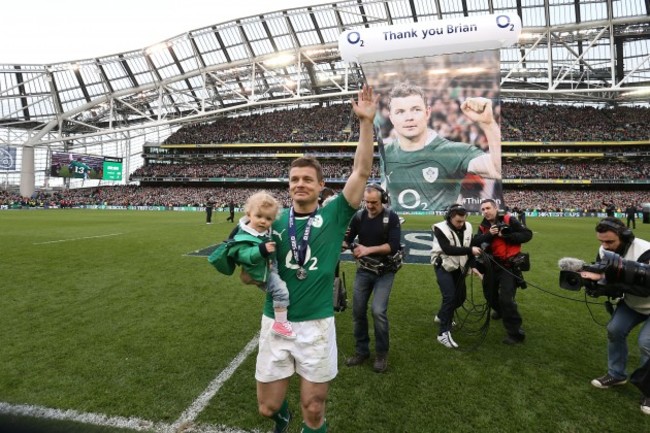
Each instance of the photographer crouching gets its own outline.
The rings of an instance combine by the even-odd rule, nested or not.
[[[481,202],[480,210],[484,218],[479,227],[479,231],[472,244],[481,246],[484,251],[491,255],[496,264],[492,267],[493,271],[490,279],[486,273],[483,279],[483,289],[486,300],[493,311],[492,316],[495,320],[501,318],[507,334],[502,343],[512,345],[522,343],[526,337],[522,327],[522,319],[519,313],[515,299],[517,287],[525,287],[521,272],[530,264],[518,264],[518,260],[521,256],[521,245],[531,240],[533,236],[532,231],[525,227],[514,217],[509,214],[500,214],[496,202],[492,199],[486,199]]]
[[[631,262],[646,263],[650,262],[650,242],[635,237],[622,221],[614,217],[605,217],[595,227],[597,238],[601,245],[598,252],[597,260],[603,269],[603,272],[593,272],[599,269],[588,269],[579,273],[587,280],[599,281],[599,284],[591,285],[592,294],[613,296],[618,290],[623,297],[616,305],[612,317],[607,326],[608,346],[608,369],[605,375],[590,381],[593,386],[603,389],[625,384],[628,378],[626,371],[628,355],[627,337],[637,325],[642,325],[637,339],[640,351],[640,368],[632,374],[632,380],[644,392],[640,408],[644,414],[650,415],[650,340],[650,279],[645,276],[650,274],[645,266],[639,266]],[[622,259],[607,252],[617,253]],[[606,289],[599,291],[599,286]]]

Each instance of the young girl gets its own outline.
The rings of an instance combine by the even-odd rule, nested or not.
[[[297,336],[293,331],[291,324],[287,319],[287,309],[289,305],[289,294],[286,284],[277,273],[277,265],[274,258],[274,254],[276,250],[275,242],[270,241],[270,234],[271,225],[277,216],[280,206],[276,199],[268,193],[262,191],[254,194],[249,197],[244,207],[246,216],[240,220],[237,231],[233,237],[220,245],[210,256],[208,260],[218,271],[227,275],[231,275],[238,264],[242,269],[241,279],[246,284],[253,284],[272,295],[275,320],[272,327],[272,332],[284,338],[293,339]]]

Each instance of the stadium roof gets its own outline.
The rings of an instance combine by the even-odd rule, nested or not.
[[[346,29],[438,20],[492,13],[518,14],[522,20],[524,32],[515,46],[501,50],[501,97],[573,102],[578,101],[609,104],[647,102],[650,79],[650,5],[646,0],[349,0],[329,4],[285,10],[243,18],[189,31],[156,45],[115,55],[44,65],[0,65],[0,128],[29,131],[28,145],[74,144],[74,140],[138,128],[200,121],[234,110],[335,98],[350,95],[363,80],[362,68],[341,61],[338,49],[338,36]]]

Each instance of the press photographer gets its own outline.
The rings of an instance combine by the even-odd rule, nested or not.
[[[486,199],[481,202],[481,212],[484,218],[479,227],[479,232],[471,244],[480,246],[484,251],[490,255],[493,262],[491,277],[486,273],[483,279],[483,288],[486,300],[493,310],[492,319],[502,318],[507,335],[502,343],[511,345],[521,343],[525,340],[525,334],[522,328],[522,319],[519,313],[515,299],[517,287],[525,288],[525,283],[520,271],[528,270],[529,266],[527,256],[521,252],[521,245],[531,240],[533,235],[532,231],[525,227],[512,215],[499,212],[496,202],[491,199]]]
[[[626,384],[628,379],[626,368],[628,356],[627,337],[637,325],[641,325],[638,337],[641,367],[632,374],[632,381],[643,393],[640,408],[644,414],[650,415],[650,329],[650,297],[642,295],[648,284],[648,268],[638,263],[648,263],[650,259],[650,242],[635,237],[622,221],[614,217],[607,217],[599,221],[595,228],[597,237],[600,244],[595,266],[588,266],[583,270],[577,271],[583,281],[573,281],[576,285],[590,280],[598,282],[594,285],[619,287],[618,294],[623,294],[623,299],[617,303],[607,327],[608,347],[608,369],[606,374],[591,381],[592,386],[604,389]]]
[[[387,312],[389,298],[396,272],[401,266],[401,229],[398,215],[388,207],[388,195],[379,185],[368,184],[364,192],[365,209],[359,212],[352,218],[344,246],[348,246],[357,262],[357,269],[353,291],[353,310],[354,332],[356,354],[346,360],[346,366],[356,366],[364,363],[370,356],[367,310],[371,295],[374,297],[371,306],[374,326],[376,356],[373,367],[375,371],[380,373],[386,371],[388,365],[389,337],[389,326]]]

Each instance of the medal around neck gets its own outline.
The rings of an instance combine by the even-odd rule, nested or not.
[[[301,267],[299,267],[296,272],[296,277],[300,280],[304,280],[307,278],[308,274],[305,268]]]

